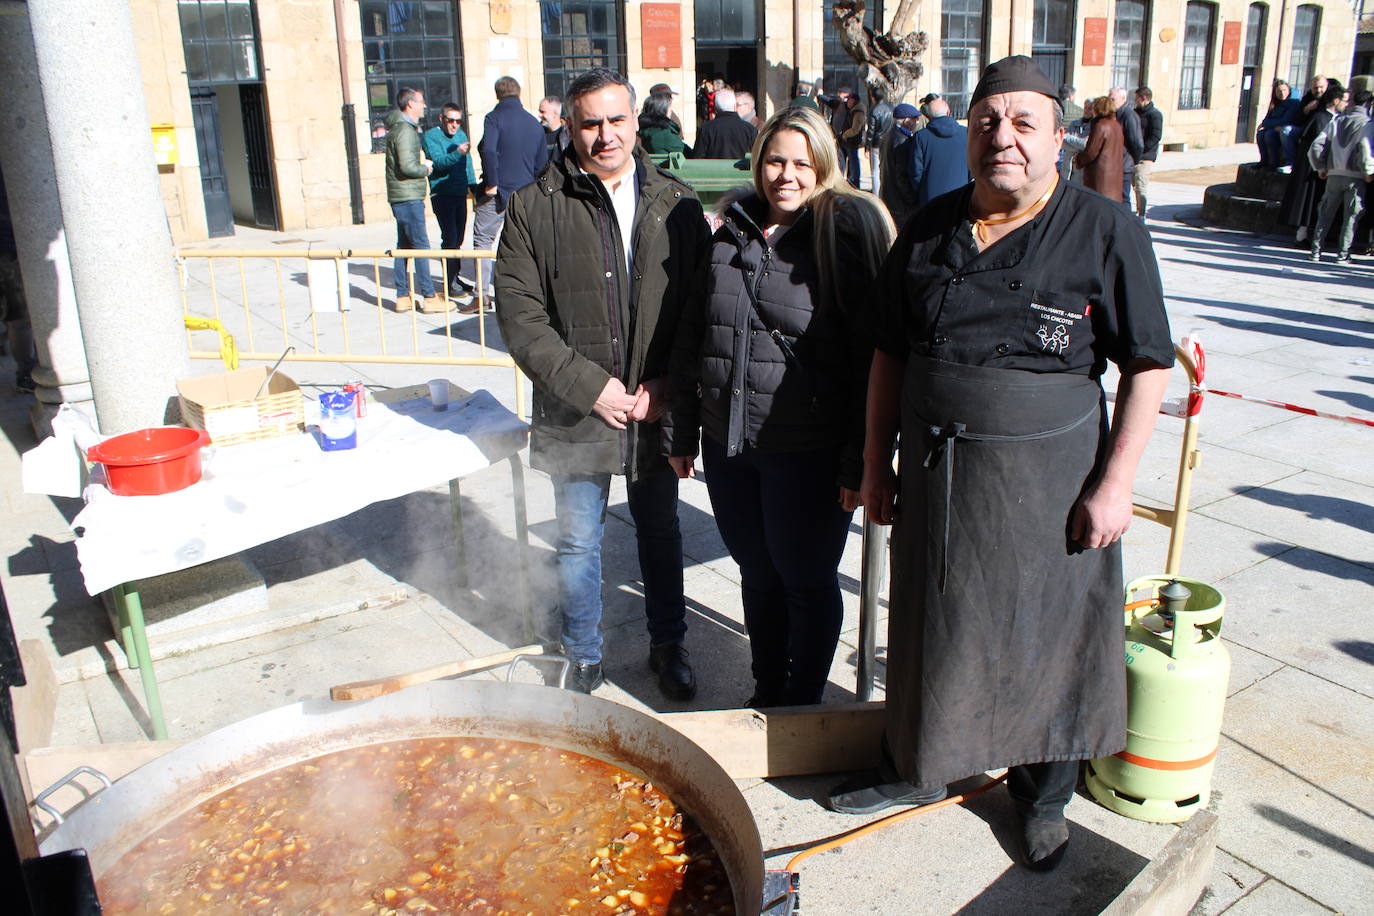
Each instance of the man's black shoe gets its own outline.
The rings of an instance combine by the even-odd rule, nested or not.
[[[855,775],[836,786],[828,795],[828,804],[831,810],[841,813],[860,815],[870,815],[894,806],[921,806],[935,803],[947,797],[947,790],[944,786],[934,790],[923,790],[889,774],[885,769],[876,768]]]
[[[651,646],[649,656],[649,668],[658,675],[658,683],[661,691],[671,699],[683,701],[692,699],[696,693],[696,683],[693,671],[687,660],[687,651],[679,642],[657,646]]]
[[[568,674],[567,689],[572,691],[590,695],[596,688],[604,684],[603,668],[601,662],[591,663],[582,663],[574,662]]]
[[[1022,817],[1023,856],[1026,866],[1033,871],[1048,871],[1056,867],[1062,859],[1067,848],[1069,835],[1065,819],[1050,820],[1032,817]]]

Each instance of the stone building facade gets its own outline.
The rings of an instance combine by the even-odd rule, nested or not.
[[[391,219],[383,188],[380,121],[398,87],[409,84],[425,89],[433,118],[450,99],[463,106],[473,141],[494,101],[493,82],[504,74],[520,80],[525,107],[533,112],[544,94],[558,94],[578,70],[601,64],[623,69],[641,92],[662,81],[679,91],[676,108],[689,138],[695,135],[695,92],[699,78],[716,72],[754,92],[763,117],[788,101],[797,79],[853,84],[854,67],[840,50],[830,23],[831,0],[560,0],[130,0],[150,119],[175,145],[175,160],[160,167],[163,194],[174,239],[179,244],[232,233],[236,224],[288,230]],[[930,36],[918,93],[944,91],[958,113],[982,66],[1009,53],[1032,54],[1055,79],[1074,84],[1081,100],[1118,85],[1149,84],[1165,117],[1165,142],[1195,147],[1227,145],[1251,139],[1275,76],[1302,83],[1315,74],[1349,77],[1356,37],[1355,17],[1347,0],[1152,0],[914,0],[913,25]],[[870,0],[867,21],[887,26],[898,12],[899,0]]]

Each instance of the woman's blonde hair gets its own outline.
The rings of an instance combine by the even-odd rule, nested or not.
[[[896,235],[894,224],[884,204],[873,195],[852,187],[840,170],[838,150],[829,126],[819,113],[807,107],[787,107],[775,113],[759,132],[751,152],[751,168],[754,190],[761,200],[768,201],[763,176],[764,153],[775,136],[785,130],[797,131],[806,140],[816,178],[815,188],[804,204],[812,209],[816,225],[814,248],[824,301],[834,301],[837,264],[836,221],[843,218],[846,230],[856,235],[867,276],[875,276]]]

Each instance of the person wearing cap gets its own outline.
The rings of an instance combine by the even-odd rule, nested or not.
[[[656,95],[666,95],[669,99],[669,112],[668,117],[678,128],[680,134],[682,125],[680,119],[673,108],[673,101],[679,93],[666,83],[660,82],[651,86],[648,94],[651,96]]]
[[[920,110],[908,103],[900,103],[893,108],[893,126],[886,139],[880,162],[882,171],[879,196],[888,209],[899,230],[917,207],[914,181],[911,174],[912,159],[910,145],[921,118]]]
[[[967,129],[950,116],[948,102],[937,96],[927,104],[929,122],[912,140],[910,174],[915,187],[916,207],[921,207],[936,197],[962,186],[971,180],[966,157]]]
[[[1159,274],[1147,232],[1128,210],[1078,185],[1060,181],[1056,165],[1063,129],[1056,88],[1029,57],[1014,56],[988,66],[971,98],[967,159],[974,183],[932,201],[907,224],[880,272],[871,312],[874,355],[869,381],[862,499],[870,520],[893,525],[884,763],[837,786],[828,797],[834,810],[859,814],[939,800],[953,781],[1008,767],[1008,791],[1021,823],[1021,861],[1038,871],[1059,863],[1069,838],[1065,815],[1082,760],[1116,753],[1125,747],[1125,674],[1121,657],[1121,536],[1132,519],[1132,479],[1153,426],[1174,356]],[[1109,361],[1121,371],[1110,423],[1100,379]],[[900,444],[900,479],[892,469],[894,446]]]

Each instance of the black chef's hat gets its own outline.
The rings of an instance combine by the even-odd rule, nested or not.
[[[986,97],[1007,92],[1026,91],[1038,93],[1058,101],[1058,89],[1029,56],[1016,55],[1004,58],[989,65],[984,71],[970,100],[970,107]]]

